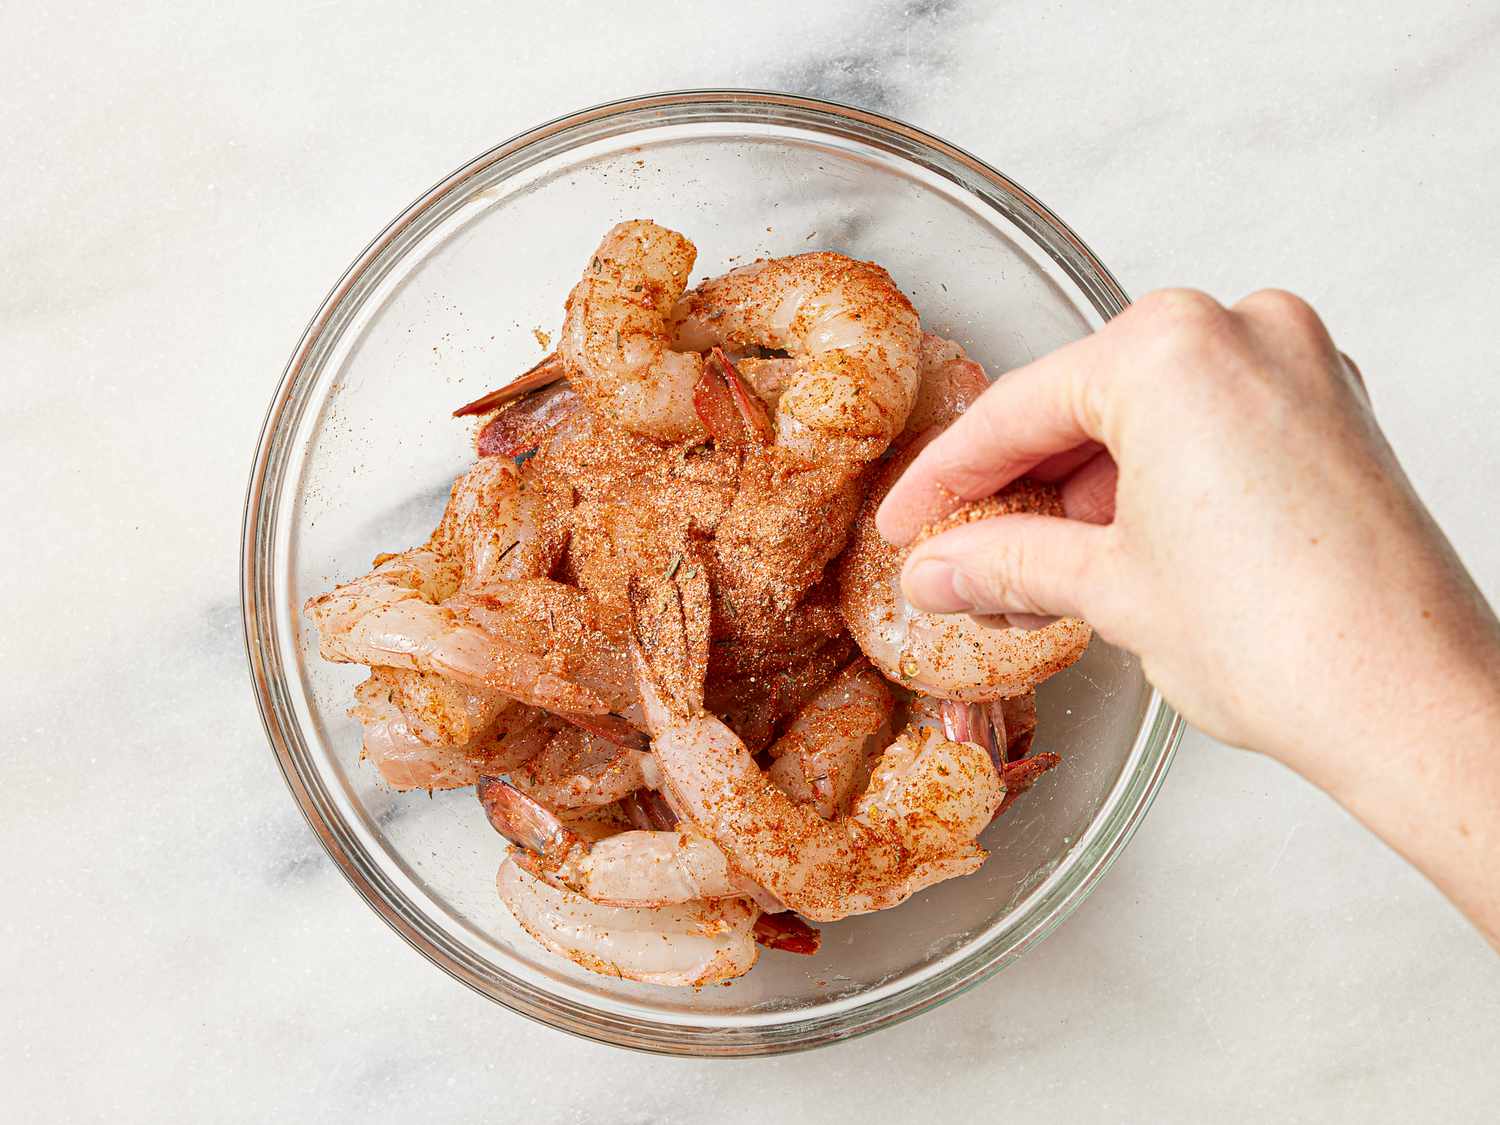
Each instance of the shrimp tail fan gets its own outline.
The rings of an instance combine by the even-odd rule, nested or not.
[[[706,553],[697,543],[686,543],[662,573],[632,576],[629,591],[632,642],[640,674],[674,716],[685,716],[701,709],[708,661],[711,627],[711,602]]]

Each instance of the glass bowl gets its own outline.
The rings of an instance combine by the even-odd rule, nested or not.
[[[1122,289],[1084,244],[1043,205],[998,172],[932,135],[875,114],[804,98],[740,90],[652,95],[589,109],[541,126],[487,152],[439,183],[383,231],[336,284],[299,342],[268,410],[245,503],[242,603],[252,678],[266,730],[290,789],[327,852],[366,901],[415,948],[458,979],[517,1012],[594,1039],[656,1052],[744,1056],[805,1048],[868,1032],[932,1007],[1016,960],[1061,921],[1092,888],[1139,824],[1164,776],[1182,726],[1127,654],[1096,639],[1083,660],[1040,690],[1038,747],[1062,752],[1063,763],[985,834],[992,856],[978,874],[930,888],[899,908],[826,926],[817,957],[767,951],[751,974],[724,987],[677,991],[594,976],[547,952],[522,933],[494,894],[493,876],[504,850],[470,790],[397,796],[359,761],[359,728],[344,714],[363,669],[323,662],[299,609],[307,597],[364,570],[374,555],[426,540],[454,477],[472,458],[471,429],[449,412],[532,365],[560,324],[563,300],[604,230],[620,219],[649,216],[696,241],[700,277],[752,259],[825,247],[883,263],[915,303],[928,329],[958,339],[993,375],[1089,332],[1128,303]]]

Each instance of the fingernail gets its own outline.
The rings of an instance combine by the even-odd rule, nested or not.
[[[924,559],[913,565],[903,577],[903,591],[910,602],[919,609],[929,612],[946,613],[966,611],[972,607],[972,602],[960,594],[956,586],[957,571],[950,564],[938,559]]]

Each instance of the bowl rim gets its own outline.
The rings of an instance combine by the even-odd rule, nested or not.
[[[326,854],[364,901],[411,946],[455,979],[519,1014],[586,1039],[651,1053],[711,1057],[776,1054],[809,1049],[876,1031],[929,1010],[991,977],[1046,937],[1086,898],[1131,839],[1162,784],[1184,730],[1183,721],[1153,687],[1130,757],[1114,788],[1070,853],[1079,859],[1059,865],[1053,875],[1081,866],[1084,854],[1093,853],[1080,877],[1070,882],[1050,877],[1026,900],[1029,926],[1006,952],[993,954],[994,936],[933,976],[845,1011],[749,1027],[701,1026],[609,1013],[550,993],[504,970],[478,959],[414,921],[422,915],[397,908],[406,898],[378,871],[364,864],[323,797],[301,774],[294,749],[302,733],[287,699],[277,634],[273,555],[279,506],[271,469],[285,461],[290,434],[284,425],[319,343],[370,270],[418,219],[471,178],[497,163],[569,131],[645,111],[699,107],[717,110],[716,120],[749,122],[782,113],[803,116],[798,125],[875,144],[909,160],[915,151],[967,172],[994,190],[993,196],[949,173],[947,178],[1021,227],[1070,276],[1106,320],[1122,311],[1130,301],[1114,277],[1083,241],[1044,204],[988,163],[922,129],[870,110],[800,95],[753,89],[712,88],[668,91],[613,100],[563,115],[518,134],[468,161],[422,194],[372,239],[330,290],[302,333],[277,386],[262,423],[242,511],[241,605],[247,661],[261,721],[286,785]]]

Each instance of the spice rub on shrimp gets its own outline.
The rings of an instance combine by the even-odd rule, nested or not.
[[[864,494],[864,465],[831,459],[813,463],[785,455],[773,442],[774,435],[755,394],[723,352],[716,347],[698,389],[699,412],[721,456],[730,458],[737,485],[713,529],[711,544],[715,576],[713,587],[722,632],[763,647],[786,629],[786,623],[817,612],[817,605],[803,606],[815,585],[823,578],[827,564],[842,550]]]
[[[513,784],[548,809],[559,810],[604,806],[626,797],[643,788],[656,788],[660,779],[642,736],[637,745],[620,745],[619,734],[609,737],[567,722],[550,734],[539,751],[510,770]]]
[[[675,313],[678,346],[700,352],[716,345],[741,353],[760,348],[786,351],[796,366],[790,374],[783,371],[776,404],[776,446],[806,461],[866,462],[880,455],[905,426],[918,387],[920,332],[916,310],[882,267],[829,252],[816,252],[752,263],[705,282],[689,293]]]
[[[550,570],[562,548],[552,518],[541,516],[525,499],[519,469],[501,459],[483,459],[456,481],[441,521],[427,543],[399,554],[379,556],[374,571],[308,600],[303,609],[318,631],[320,654],[327,660],[401,669],[448,677],[493,694],[523,699],[540,706],[584,712],[609,710],[598,697],[550,671],[537,645],[517,642],[514,628],[509,639],[488,633],[464,615],[462,589],[477,582],[495,590],[528,574]]]
[[[652,984],[697,987],[741,976],[752,968],[758,956],[755,926],[761,911],[745,898],[725,898],[655,907],[624,907],[600,905],[569,890],[546,883],[527,872],[511,857],[500,866],[496,881],[498,895],[522,927],[544,947],[595,973]]]
[[[767,776],[796,801],[810,803],[825,820],[847,813],[851,800],[869,778],[867,761],[870,744],[884,733],[889,741],[889,726],[894,700],[888,683],[862,659],[834,676],[811,700],[768,751],[773,760]]]
[[[745,745],[720,719],[702,709],[702,648],[709,613],[705,580],[678,577],[638,583],[631,596],[635,618],[632,644],[653,751],[676,809],[723,850],[734,866],[792,910],[819,922],[894,906],[925,886],[977,869],[986,854],[974,841],[1003,800],[1002,785],[985,749],[974,744],[950,742],[935,731],[913,727],[898,737],[877,760],[869,788],[848,816],[825,822],[811,806],[795,804],[764,774]]]
[[[363,725],[363,757],[376,767],[384,783],[397,790],[438,790],[473,785],[483,773],[513,770],[541,752],[555,727],[542,711],[519,704],[507,705],[484,729],[462,743],[434,739],[432,730],[414,721],[398,702],[402,696],[402,681],[417,678],[418,674],[386,668],[373,668],[370,677],[355,688],[355,703],[349,713]]]
[[[697,251],[684,236],[644,219],[616,224],[599,244],[583,276],[568,297],[558,356],[570,371],[573,386],[598,413],[634,433],[669,441],[688,437],[700,432],[692,396],[704,362],[701,355],[673,349],[667,320],[685,288]]]
[[[967,701],[992,701],[1023,694],[1081,657],[1091,638],[1090,626],[1075,618],[1061,618],[1037,629],[998,627],[962,614],[935,614],[914,610],[900,590],[900,575],[906,552],[889,544],[875,528],[875,511],[910,459],[897,458],[887,467],[869,493],[849,546],[839,562],[840,608],[853,638],[868,658],[892,681],[939,698]],[[1061,503],[1055,487],[1023,478],[993,497],[966,506],[949,519],[950,523],[1022,512],[1061,516]]]
[[[498,777],[482,777],[476,790],[492,826],[521,850],[513,861],[538,878],[605,905],[663,905],[745,895],[753,890],[731,867],[722,850],[711,841],[690,831],[624,831],[592,841],[573,829],[547,807]]]
[[[989,379],[981,366],[970,359],[961,344],[924,331],[920,351],[920,380],[914,403],[906,423],[905,432],[908,436],[918,435],[935,426],[946,427],[971,406],[989,385]]]
[[[1081,622],[1063,621],[1036,635],[996,627],[996,622],[977,623],[965,616],[917,615],[899,592],[900,555],[873,531],[873,513],[885,491],[908,461],[913,442],[928,430],[948,426],[977,400],[990,383],[982,368],[957,343],[926,332],[922,341],[922,371],[918,394],[896,458],[876,482],[855,535],[856,542],[841,559],[840,605],[858,642],[892,678],[922,692],[938,693],[913,702],[914,719],[944,729],[949,738],[986,745],[1008,783],[1003,812],[1028,785],[1018,785],[1023,774],[1011,765],[1028,753],[1036,720],[1032,688],[995,698],[996,690],[1013,692],[1025,681],[1035,682],[1077,658],[1089,641],[1089,631]],[[1057,512],[1055,495],[1043,485],[1031,490],[1022,482],[1000,498],[969,507],[954,519],[965,519],[1029,508]]]
[[[879,455],[904,426],[917,390],[920,333],[916,311],[882,267],[826,251],[757,262],[710,280],[683,296],[697,251],[688,239],[646,219],[617,224],[605,236],[567,302],[559,357],[576,389],[597,412],[632,432],[670,442],[702,433],[692,398],[709,349],[718,344],[739,352],[767,348],[788,351],[792,365],[765,369],[777,389],[776,445],[810,463],[826,458],[862,463]]]
[[[978,834],[1060,759],[1031,749],[1035,683],[1078,657],[1089,629],[1068,619],[1029,633],[911,611],[899,594],[901,555],[877,536],[872,513],[922,433],[952,422],[984,392],[988,380],[959,344],[922,330],[912,305],[882,268],[826,251],[755,263],[687,289],[697,252],[686,237],[642,219],[611,228],[568,297],[557,352],[454,413],[478,418],[475,464],[456,481],[441,521],[426,544],[377,559],[373,571],[306,603],[324,657],[371,667],[349,713],[363,724],[364,757],[398,790],[474,785],[489,822],[512,845],[495,881],[502,903],[538,942],[594,972],[655,984],[697,987],[748,971],[761,947],[808,954],[820,937],[799,915],[828,921],[896,905],[926,886],[975,870],[985,857]],[[949,519],[1057,509],[1056,493],[1025,480]]]

